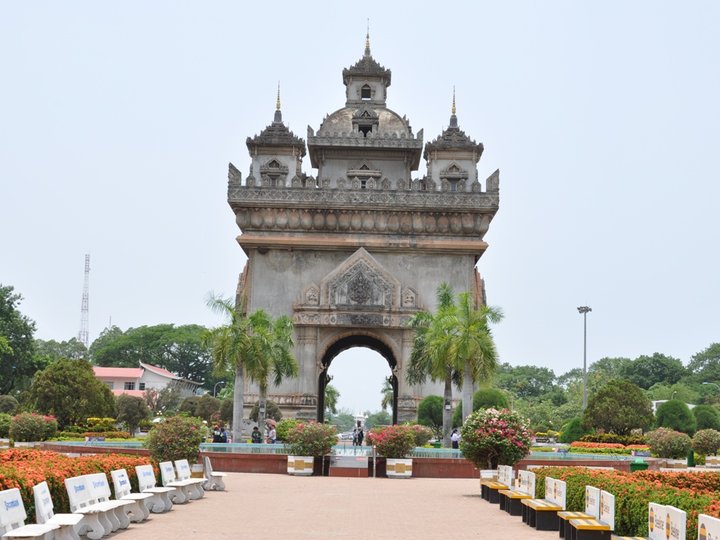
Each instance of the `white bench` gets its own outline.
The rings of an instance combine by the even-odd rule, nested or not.
[[[39,524],[50,524],[59,526],[54,532],[55,540],[79,540],[79,534],[83,527],[82,522],[84,518],[82,514],[70,513],[65,513],[55,514],[51,495],[47,483],[44,481],[33,486],[33,492],[35,507],[36,522]]]
[[[125,469],[121,469],[111,471],[111,475],[116,499],[126,501],[132,501],[129,507],[132,522],[138,522],[143,521],[149,517],[150,509],[153,504],[152,500],[154,495],[150,493],[132,493],[130,480]]]
[[[193,478],[191,469],[187,459],[175,460],[176,481],[184,482],[185,481],[190,482],[195,495],[190,498],[197,499],[204,497],[204,490],[203,486],[205,483],[205,478]]]
[[[96,504],[100,504],[112,509],[118,520],[120,528],[126,529],[130,523],[129,511],[134,501],[125,500],[111,499],[112,494],[106,474],[101,472],[87,475],[90,480],[91,494]]]
[[[47,540],[52,540],[54,531],[59,527],[53,524],[33,524],[25,525],[24,521],[27,517],[20,491],[16,488],[0,491],[0,533],[3,538],[37,538]]]
[[[101,484],[100,478],[92,479],[93,475],[85,475],[66,479],[64,481],[68,495],[71,511],[85,515],[85,523],[89,529],[86,533],[91,540],[97,540],[120,528],[126,528],[129,524],[129,519],[122,509],[108,502],[100,502],[97,497],[98,486],[94,486],[93,483]]]
[[[174,465],[170,460],[165,462],[160,462],[159,466],[161,474],[161,480],[164,487],[173,487],[177,490],[174,495],[174,502],[178,504],[182,504],[197,497],[195,490],[194,482],[184,481],[179,481],[176,476]]]
[[[204,475],[206,480],[203,486],[205,490],[225,490],[224,477],[227,476],[226,473],[213,471],[210,458],[208,456],[204,456],[203,460],[204,464]]]
[[[166,512],[172,509],[173,504],[172,500],[177,490],[173,487],[156,486],[156,481],[153,466],[149,464],[145,465],[140,465],[135,467],[138,479],[139,489],[141,493],[147,493],[153,495],[151,512],[156,513]]]

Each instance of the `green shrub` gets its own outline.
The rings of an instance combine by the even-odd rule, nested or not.
[[[500,410],[504,408],[508,408],[508,403],[506,395],[501,390],[493,388],[492,388],[478,390],[473,396],[473,411],[490,408],[494,408]]]
[[[662,458],[669,458],[678,459],[686,457],[692,446],[692,441],[688,435],[668,428],[659,428],[650,432],[646,436],[647,442],[653,454]]]
[[[117,422],[115,418],[105,417],[91,417],[86,420],[86,426],[83,431],[99,432],[110,431],[117,431],[116,424]]]
[[[581,439],[586,433],[586,431],[583,427],[581,417],[575,417],[563,426],[559,439],[560,442],[568,444]]]
[[[433,437],[433,432],[430,428],[414,423],[408,423],[412,430],[414,434],[415,438],[415,446],[419,447],[426,446]]]
[[[231,423],[233,414],[233,399],[225,399],[221,401],[220,412],[220,420],[227,424]]]
[[[15,414],[19,406],[19,403],[15,397],[8,395],[0,395],[0,413],[6,413],[11,415]]]
[[[713,429],[704,429],[697,432],[692,439],[692,446],[694,451],[701,455],[715,455],[720,447],[720,432]]]
[[[276,425],[276,432],[277,440],[282,441],[287,441],[289,432],[291,429],[301,423],[301,421],[297,419],[293,418],[287,418],[279,421]]]
[[[191,464],[196,462],[200,444],[203,440],[202,421],[196,418],[177,415],[157,424],[148,434],[144,446],[149,449],[151,457],[157,461],[172,461],[180,459],[187,459]]]
[[[685,402],[675,399],[663,403],[657,408],[656,417],[656,426],[667,428],[685,433],[691,435],[695,432],[697,423],[694,416]]]
[[[592,434],[587,434],[578,439],[583,442],[613,443],[617,443],[625,445],[631,445],[646,444],[645,436],[641,435],[620,435],[613,433],[596,433]]]
[[[720,432],[720,414],[715,407],[708,405],[699,405],[692,409],[692,411],[697,423],[696,430],[712,429]]]
[[[328,424],[314,422],[300,423],[290,429],[288,433],[287,440],[289,444],[289,450],[292,455],[321,457],[330,454],[332,448],[337,442],[337,435],[335,426]]]
[[[270,418],[278,422],[282,419],[282,413],[278,405],[274,402],[270,400],[266,400],[266,418]],[[259,416],[259,404],[260,403],[256,402],[253,407],[250,413],[249,418],[257,423]]]
[[[522,417],[518,413],[507,410],[498,411],[494,409],[477,410],[469,416],[463,426],[461,432],[460,448],[465,458],[472,462],[478,469],[486,469],[495,468],[500,464],[511,465],[528,455],[531,441],[531,435],[528,425],[528,420]]]
[[[442,438],[443,410],[444,399],[440,396],[434,395],[430,395],[421,400],[418,406],[418,423],[428,427],[432,430],[436,438],[438,439]]]
[[[8,438],[9,434],[10,425],[12,420],[12,415],[5,413],[0,413],[0,438]]]
[[[22,413],[12,418],[9,429],[9,437],[19,442],[28,442],[43,441],[54,436],[57,431],[57,420],[51,416],[45,416],[33,413]]]

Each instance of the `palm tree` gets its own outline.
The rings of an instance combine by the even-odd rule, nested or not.
[[[502,317],[501,310],[485,306],[474,308],[470,293],[461,293],[455,303],[453,289],[446,283],[442,283],[437,290],[438,307],[435,314],[420,312],[409,321],[416,333],[408,369],[407,379],[410,384],[422,384],[428,379],[444,382],[443,437],[444,446],[448,446],[452,419],[452,386],[453,382],[463,387],[463,409],[465,416],[472,411],[472,384],[491,378],[497,365],[497,355],[488,322],[498,322]]]
[[[328,416],[331,414],[337,414],[337,406],[340,394],[337,388],[332,385],[328,382],[325,387],[324,398],[324,403],[326,412],[329,413]]]
[[[271,378],[275,386],[279,386],[285,377],[296,377],[300,371],[297,362],[292,354],[293,342],[293,324],[290,318],[284,315],[274,320],[271,316],[262,310],[258,310],[250,316],[255,318],[253,324],[253,329],[258,338],[258,348],[252,362],[246,364],[246,372],[252,381],[259,385],[259,406],[258,423],[262,426],[265,422],[268,384]]]
[[[246,375],[260,386],[261,398],[266,400],[267,382],[271,374],[275,377],[274,381],[281,381],[284,376],[297,373],[297,364],[290,352],[292,345],[292,323],[287,317],[283,316],[274,321],[264,310],[258,310],[248,316],[245,312],[244,305],[236,305],[230,300],[212,296],[208,301],[208,306],[215,311],[225,314],[229,320],[227,324],[213,329],[207,333],[206,340],[210,344],[215,374],[234,372],[233,413],[232,430],[233,440],[240,440],[242,426],[244,402],[244,383]]]
[[[445,320],[452,314],[454,306],[452,288],[446,283],[442,283],[437,289],[437,310],[435,314],[424,312],[419,312],[412,317],[409,324],[415,331],[415,336],[406,378],[409,384],[423,384],[428,378],[434,381],[442,381],[444,385],[443,432],[443,445],[449,448],[450,444],[452,389],[453,378],[457,378],[456,366],[452,363],[449,349],[451,344],[449,331],[450,329]]]
[[[454,317],[448,322],[456,328],[453,337],[454,344],[451,350],[455,356],[454,363],[462,367],[462,403],[463,421],[472,411],[473,385],[491,379],[497,367],[498,357],[489,324],[500,322],[503,316],[499,308],[487,306],[476,308],[470,294],[466,292],[459,294]]]

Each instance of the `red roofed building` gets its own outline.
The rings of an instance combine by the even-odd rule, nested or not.
[[[126,368],[93,366],[94,375],[108,386],[115,395],[126,394],[142,397],[145,390],[152,389],[159,391],[169,386],[176,388],[185,397],[196,394],[202,383],[186,380],[162,368],[141,362],[139,368]]]

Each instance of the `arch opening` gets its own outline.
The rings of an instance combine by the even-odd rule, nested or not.
[[[318,379],[317,421],[322,423],[325,419],[325,389],[330,380],[328,371],[332,363],[340,354],[353,348],[362,347],[369,349],[377,353],[387,362],[390,372],[388,378],[392,388],[392,422],[397,423],[398,405],[398,382],[395,372],[397,361],[391,349],[379,339],[365,335],[355,335],[341,338],[329,347],[321,360],[322,370]],[[377,397],[378,405],[382,398],[379,392]]]

